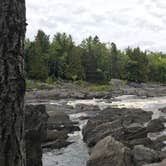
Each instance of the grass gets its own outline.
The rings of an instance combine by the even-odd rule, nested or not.
[[[91,91],[104,91],[113,89],[113,86],[111,85],[92,85],[88,87],[88,90]]]

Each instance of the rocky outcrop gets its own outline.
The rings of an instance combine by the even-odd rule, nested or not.
[[[147,127],[147,131],[150,132],[159,132],[163,130],[164,130],[164,125],[162,121],[163,120],[157,119],[153,119],[155,120],[151,120],[148,124]]]
[[[89,160],[87,164],[87,166],[132,166],[132,160],[131,153],[130,149],[124,146],[124,145],[117,141],[115,141],[115,139],[110,136],[107,137],[103,139],[104,140],[99,141],[93,149],[91,153],[90,159]]]
[[[71,144],[73,142],[69,142],[67,141],[68,135],[69,133],[73,133],[75,131],[79,131],[80,129],[77,124],[77,123],[71,121],[69,117],[65,112],[61,111],[59,111],[55,109],[54,111],[48,111],[49,116],[47,124],[48,131],[47,132],[47,136],[44,143],[42,144],[42,148],[57,149],[63,148]]]
[[[133,156],[134,166],[141,166],[145,164],[152,163],[160,161],[159,153],[149,148],[145,147],[142,145],[138,145],[134,147],[132,152]]]
[[[45,139],[46,139],[47,133],[47,123],[48,115],[46,112],[45,106],[43,105],[26,105],[25,110],[25,133],[26,151],[26,165],[29,166],[42,166],[42,150],[41,146]]]
[[[151,119],[152,112],[146,112],[142,110],[138,109],[126,109],[110,108],[100,112],[97,116],[90,118],[86,126],[83,130],[84,141],[88,144],[89,148],[93,146],[99,141],[105,137],[111,135],[117,140],[129,145],[134,145],[134,140],[136,144],[139,141],[146,141],[146,144],[148,140],[142,139],[147,137],[147,129],[142,125],[147,122]]]
[[[118,158],[112,157],[111,158],[111,154],[115,154],[117,149],[112,148],[112,146],[109,147],[109,142],[110,141],[109,137],[113,138],[117,142],[127,148],[131,150],[130,154],[132,157],[132,161],[133,166],[141,166],[144,164],[159,162],[166,157],[165,153],[161,152],[164,146],[164,142],[166,138],[165,136],[160,137],[156,140],[152,140],[148,137],[148,133],[161,131],[164,129],[164,125],[163,120],[157,119],[151,120],[152,116],[152,112],[147,112],[140,109],[130,109],[122,108],[124,109],[114,108],[109,108],[102,111],[98,112],[96,116],[90,117],[87,124],[83,130],[83,136],[84,140],[91,149],[91,155],[90,159],[88,163],[91,166],[96,165],[94,164],[113,166],[118,164]],[[115,162],[112,165],[112,160]]]

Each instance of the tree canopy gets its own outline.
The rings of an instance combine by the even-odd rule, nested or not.
[[[141,82],[148,82],[146,81],[166,83],[166,54],[159,52],[152,52],[142,51],[139,47],[135,48],[131,48],[129,47],[124,50],[119,50],[114,42],[109,44],[101,42],[98,36],[94,37],[90,36],[82,41],[81,44],[77,44],[73,41],[72,36],[65,33],[59,33],[55,34],[52,41],[49,40],[49,36],[39,29],[34,41],[30,41],[28,38],[25,42],[26,66],[26,74],[27,78],[32,79],[40,80],[44,81],[48,78],[58,79],[73,80],[73,81],[80,80],[85,80],[89,82],[101,83],[110,81],[111,78],[125,79],[126,80],[140,83]]]

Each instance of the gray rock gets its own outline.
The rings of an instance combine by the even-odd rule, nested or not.
[[[159,119],[153,119],[155,120],[151,120],[148,124],[147,127],[147,131],[150,132],[158,132],[164,130],[164,126],[163,122]]]
[[[48,142],[58,140],[64,140],[65,141],[68,137],[68,132],[64,130],[60,131],[49,130],[48,132],[47,130],[47,137],[45,141]]]
[[[132,151],[133,156],[134,166],[141,166],[145,164],[152,163],[160,161],[159,153],[149,148],[145,147],[142,145],[138,145],[134,147]]]
[[[55,110],[56,111],[52,111],[48,112],[49,116],[49,117],[48,121],[47,126],[49,130],[65,130],[69,132],[78,131],[81,129],[79,127],[75,125],[75,123],[70,120],[69,116],[65,113],[64,112]]]
[[[166,113],[166,107],[162,108],[159,110],[164,113]]]
[[[132,162],[130,149],[126,147],[122,144],[121,143],[116,141],[110,136],[108,136],[96,144],[96,145],[92,150],[90,158],[87,164],[87,166],[132,166]]]
[[[146,112],[139,109],[117,109],[119,108],[111,109],[109,108],[98,113],[98,115],[94,117],[89,118],[89,120],[86,126],[84,127],[83,132],[84,141],[91,147],[93,146],[99,141],[105,137],[109,135],[112,135],[116,140],[121,141],[128,144],[129,145],[134,145],[132,144],[134,143],[130,144],[130,141],[142,138],[146,138],[147,136],[147,132],[146,128],[141,124],[143,124],[151,119],[151,117],[152,113]]]

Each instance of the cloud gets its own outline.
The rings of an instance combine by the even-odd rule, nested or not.
[[[102,41],[107,42],[116,42],[119,48],[124,48],[128,46],[138,46],[138,43],[142,49],[148,49],[166,51],[166,46],[164,46],[166,33],[166,2],[162,0],[115,0],[86,0],[82,1],[72,0],[34,0],[27,0],[27,20],[28,24],[27,31],[27,37],[33,39],[36,34],[38,29],[42,29],[48,34],[52,36],[58,32],[63,32],[70,33],[73,37],[76,42],[80,43],[82,39],[91,35],[98,35]]]

